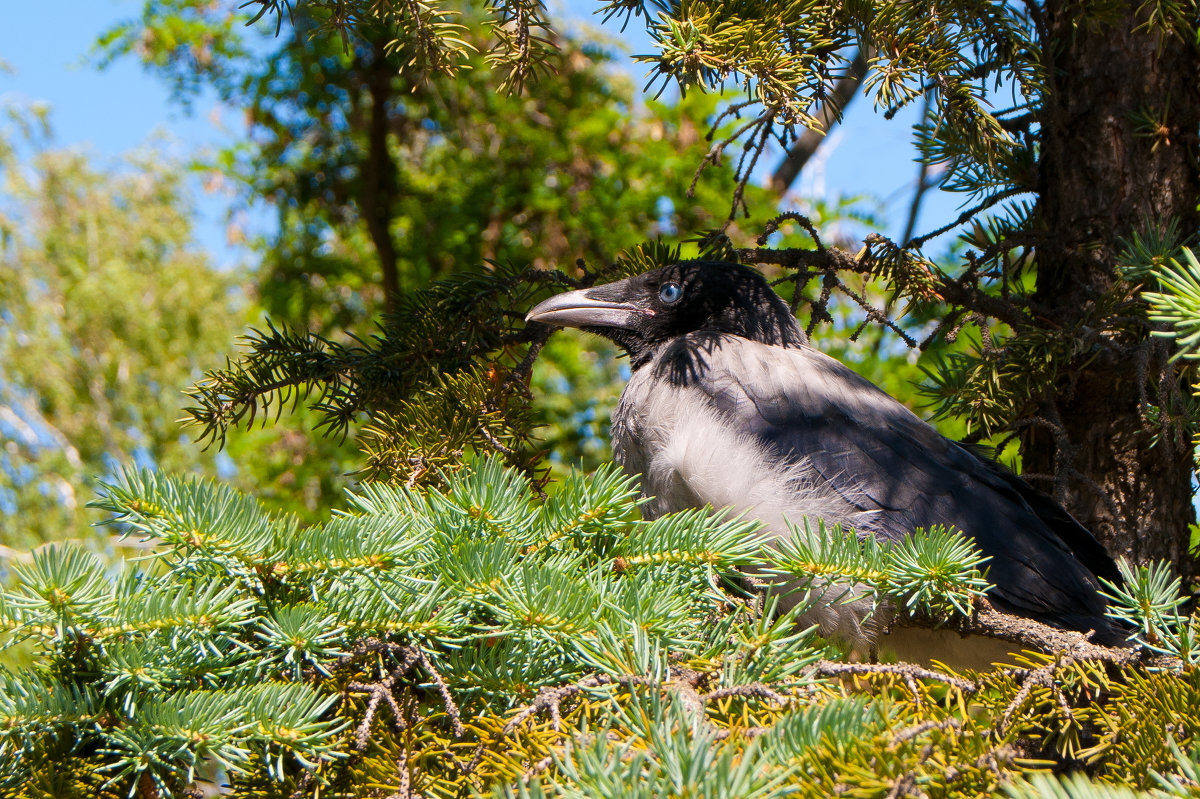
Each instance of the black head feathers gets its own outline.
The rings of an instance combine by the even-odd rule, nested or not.
[[[526,320],[581,328],[611,339],[629,353],[635,368],[645,362],[660,345],[691,333],[731,334],[771,346],[792,347],[807,345],[807,338],[787,306],[758,272],[737,263],[695,260],[669,265],[618,282],[557,295],[533,308]]]

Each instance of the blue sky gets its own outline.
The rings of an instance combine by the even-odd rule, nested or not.
[[[69,0],[57,4],[6,3],[4,24],[0,26],[0,59],[10,70],[0,74],[0,106],[40,102],[49,103],[55,146],[78,149],[101,160],[117,160],[122,154],[156,141],[167,155],[182,158],[229,140],[232,131],[214,124],[214,112],[220,111],[210,97],[197,102],[191,115],[171,102],[166,85],[141,69],[132,59],[118,61],[101,71],[88,54],[100,33],[121,20],[138,17],[142,3],[125,0]],[[225,245],[224,210],[228,200],[196,189],[198,242],[213,253],[218,263],[228,264],[245,255]],[[230,124],[229,110],[220,115]]]
[[[235,109],[220,109],[211,98],[201,98],[190,113],[171,103],[165,85],[127,58],[99,71],[87,56],[98,34],[119,21],[138,16],[143,4],[137,0],[65,0],[56,4],[7,3],[4,25],[0,25],[0,59],[13,71],[0,75],[0,105],[24,102],[46,102],[51,106],[56,145],[81,149],[99,159],[113,159],[156,138],[167,137],[166,152],[182,158],[202,148],[215,146],[237,134],[239,115]],[[846,125],[838,129],[794,188],[824,196],[871,195],[883,201],[889,235],[900,236],[916,174],[907,119],[888,122],[872,112],[869,102],[860,97],[850,109]],[[196,190],[198,243],[213,252],[218,263],[228,264],[247,255],[225,245],[224,198]],[[927,220],[949,217],[955,212],[956,198],[929,196],[923,216]],[[599,4],[574,0],[559,9],[576,20],[589,20],[588,11]],[[632,52],[646,52],[650,47],[643,36],[623,36]],[[628,68],[639,86],[645,68],[627,59]],[[608,36],[622,38],[617,25],[606,28]]]
[[[114,155],[141,145],[156,128],[169,129],[186,144],[201,144],[212,139],[211,126],[204,120],[196,120],[170,108],[166,88],[131,61],[119,62],[101,72],[89,63],[88,54],[98,34],[120,20],[136,17],[141,3],[110,0],[75,0],[59,4],[7,3],[4,26],[0,26],[0,58],[16,71],[0,78],[0,92],[6,100],[47,101],[54,107],[54,119],[61,144],[85,144],[99,154]]]

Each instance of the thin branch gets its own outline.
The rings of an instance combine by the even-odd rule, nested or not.
[[[744,193],[759,158],[766,148],[771,133],[776,111],[773,109],[760,117],[761,133],[757,133],[757,143],[753,137],[747,142],[735,174],[737,181],[734,192],[730,212],[727,221],[731,223],[737,214],[737,209],[741,207],[746,216],[750,214],[744,198]],[[747,156],[750,157],[747,165]]]
[[[611,684],[626,685],[652,685],[652,681],[644,677],[633,675],[616,677],[601,674],[587,677],[577,683],[554,687],[544,687],[540,689],[534,702],[521,710],[511,718],[501,731],[500,735],[505,738],[538,712],[549,712],[554,722],[554,730],[559,732],[559,722],[561,718],[561,703],[589,689]]]
[[[977,603],[975,616],[969,618],[961,617],[951,620],[920,616],[906,616],[900,623],[905,626],[933,629],[949,629],[964,635],[979,635],[1051,654],[1063,653],[1077,660],[1089,660],[1125,666],[1140,662],[1144,659],[1144,651],[1133,647],[1111,647],[1093,643],[1088,634],[1056,628],[1028,618],[1006,614],[996,610],[986,601]],[[1167,664],[1174,659],[1155,659],[1155,664]]]
[[[883,674],[921,680],[930,680],[947,684],[969,694],[978,690],[978,686],[975,682],[956,676],[905,663],[888,664],[848,663],[822,660],[815,663],[806,670],[810,675],[831,677],[872,675]]]
[[[1061,669],[1074,663],[1073,659],[1068,657],[1060,660],[1056,660],[1042,667],[1026,672],[1018,691],[1005,710],[997,727],[997,732],[1003,734],[1007,731],[1013,716],[1028,700],[1034,687],[1044,687],[1053,693],[1060,707],[1070,719],[1075,719],[1074,714],[1056,679],[1058,673]]]
[[[762,232],[758,237],[756,241],[759,247],[765,246],[770,236],[779,230],[784,221],[792,221],[799,225],[812,239],[818,251],[823,253],[826,249],[813,223],[806,215],[793,211],[785,211],[772,218],[764,224]]]
[[[918,249],[930,240],[947,232],[970,220],[978,214],[1013,196],[1024,193],[1031,193],[1030,189],[1017,187],[1002,191],[985,199],[974,206],[965,210],[953,221],[921,236],[907,241],[903,249]]]

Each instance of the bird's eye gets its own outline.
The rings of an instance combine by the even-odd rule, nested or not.
[[[662,285],[659,292],[659,296],[662,301],[669,304],[677,301],[682,296],[682,289],[677,283],[671,282]]]

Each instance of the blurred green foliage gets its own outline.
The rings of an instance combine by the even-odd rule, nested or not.
[[[247,28],[230,6],[195,2],[148,3],[141,18],[113,28],[97,44],[101,61],[132,54],[170,83],[181,103],[193,102],[203,88],[213,89],[224,102],[244,109],[249,134],[235,146],[199,166],[249,207],[274,209],[272,228],[249,241],[260,261],[254,276],[261,302],[274,323],[347,342],[344,330],[365,336],[399,297],[456,274],[488,271],[491,263],[578,272],[576,259],[600,269],[641,239],[680,241],[717,224],[732,173],[728,167],[708,170],[692,187],[695,168],[708,146],[697,121],[716,118],[720,98],[696,93],[678,102],[637,104],[634,86],[609,68],[609,57],[601,47],[558,38],[548,64],[555,79],[528,83],[519,93],[503,91],[506,73],[491,70],[484,55],[471,56],[454,75],[427,74],[389,47],[402,49],[381,26],[364,22],[349,39],[319,35],[329,10],[297,11],[283,35],[262,26]],[[557,336],[539,359],[531,389],[550,400],[533,408],[541,447],[555,454],[555,462],[593,468],[607,459],[607,419],[622,379],[609,347],[583,337]],[[463,37],[482,51],[487,34],[481,17],[465,12]],[[747,198],[766,211],[775,201],[765,190],[750,187]]]
[[[5,198],[0,211],[0,413],[4,446],[0,468],[0,543],[21,549],[44,540],[83,535],[88,524],[82,509],[97,477],[111,472],[115,463],[140,462],[178,471],[213,468],[213,455],[193,447],[178,425],[181,392],[205,366],[228,351],[249,307],[234,275],[215,272],[191,243],[191,209],[183,195],[181,170],[151,149],[110,168],[97,167],[80,153],[50,149],[47,115],[35,109],[9,109],[16,131],[0,139],[0,168]]]
[[[220,3],[147,3],[144,17],[111,30],[98,44],[104,59],[132,53],[172,84],[180,101],[189,102],[203,85],[214,89],[223,102],[245,110],[248,136],[210,164],[245,203],[268,203],[277,213],[277,225],[254,245],[263,257],[257,276],[265,308],[278,321],[323,333],[358,326],[385,307],[383,291],[410,291],[457,271],[477,269],[488,261],[570,270],[580,257],[594,266],[611,261],[619,251],[647,237],[686,235],[716,224],[728,173],[715,173],[688,193],[695,166],[707,146],[696,124],[717,112],[718,98],[700,97],[638,108],[632,84],[608,68],[609,57],[601,47],[560,39],[548,65],[555,75],[513,95],[500,90],[503,81],[479,55],[452,77],[436,75],[427,80],[399,54],[385,52],[388,32],[365,22],[353,38],[311,36],[323,23],[322,11],[295,13],[293,30],[274,38],[262,27],[242,28],[243,18]],[[463,37],[482,48],[485,35],[479,19],[467,13]]]
[[[186,187],[187,170],[152,145],[110,167],[98,166],[83,153],[55,149],[48,110],[11,108],[10,131],[0,143],[0,167],[6,197],[0,211],[0,409],[0,544],[20,550],[48,540],[87,537],[96,514],[84,512],[83,502],[99,479],[130,462],[177,472],[219,473],[241,486],[255,486],[286,509],[304,514],[326,510],[351,468],[335,444],[282,428],[251,432],[221,455],[197,445],[180,421],[185,389],[233,349],[238,335],[261,314],[245,270],[215,270],[193,240],[193,210]]]

